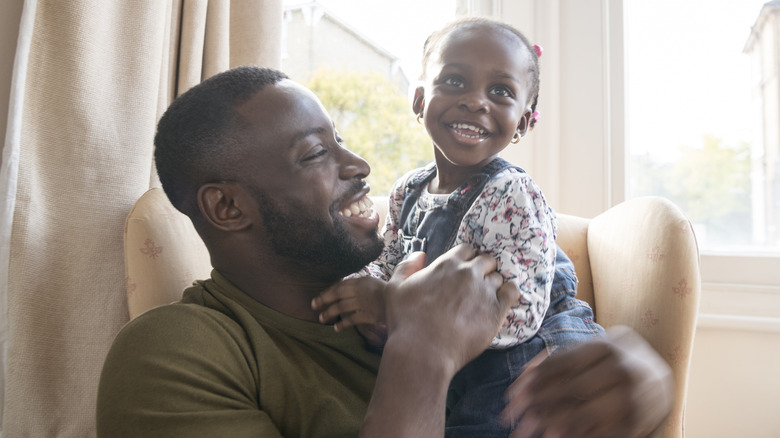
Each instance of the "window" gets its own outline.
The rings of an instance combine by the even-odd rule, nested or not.
[[[394,181],[407,171],[430,162],[433,157],[432,147],[422,126],[418,125],[412,112],[409,94],[419,75],[423,42],[430,33],[455,18],[455,0],[435,0],[423,2],[404,0],[388,2],[357,0],[319,0],[306,2],[285,0],[284,5],[282,69],[294,79],[314,90],[330,113],[349,148],[362,156],[374,167],[368,179],[374,196],[388,194]]]
[[[628,196],[663,195],[678,204],[693,222],[702,253],[780,254],[780,135],[779,90],[780,4],[763,0],[658,0],[654,1],[625,1],[625,30],[627,61]]]

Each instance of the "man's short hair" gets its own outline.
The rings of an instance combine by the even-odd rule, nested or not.
[[[288,77],[283,72],[272,69],[244,65],[216,75],[202,82],[175,99],[160,119],[154,141],[156,166],[163,189],[175,207],[189,216],[197,209],[196,196],[198,188],[206,182],[223,179],[236,166],[233,147],[240,139],[236,122],[235,107],[251,98],[255,93]]]

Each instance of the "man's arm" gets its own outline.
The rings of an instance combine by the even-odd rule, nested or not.
[[[388,340],[383,353],[375,388],[360,435],[366,437],[442,437],[444,433],[446,395],[449,384],[455,373],[471,360],[485,350],[497,332],[510,307],[519,298],[519,291],[513,283],[502,283],[500,275],[495,270],[495,260],[488,256],[475,257],[475,251],[465,245],[460,245],[439,258],[428,267],[416,273],[425,263],[422,253],[412,255],[406,262],[399,264],[386,289]]]

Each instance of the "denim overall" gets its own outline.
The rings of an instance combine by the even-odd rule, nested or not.
[[[504,406],[504,391],[520,374],[524,365],[544,349],[549,353],[558,348],[566,348],[603,334],[603,329],[593,321],[593,314],[588,304],[575,298],[577,283],[573,263],[558,246],[550,304],[540,329],[534,337],[523,343],[507,349],[489,349],[464,367],[453,379],[450,385],[447,400],[446,437],[508,437],[511,430],[497,419]],[[488,181],[500,172],[511,167],[523,172],[523,170],[497,157],[451,194],[446,203],[423,211],[417,202],[424,189],[436,174],[436,166],[430,165],[409,178],[399,220],[405,255],[419,250],[426,252],[426,265],[452,247],[461,221]]]

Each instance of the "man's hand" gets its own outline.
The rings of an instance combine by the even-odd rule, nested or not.
[[[508,423],[519,422],[511,438],[548,438],[571,437],[637,438],[648,436],[669,413],[672,402],[672,377],[670,368],[640,336],[627,327],[614,327],[607,330],[607,338],[587,342],[569,350],[547,358],[539,357],[531,361],[524,372],[507,390],[506,396],[508,403],[501,417]]]
[[[319,316],[320,322],[325,324],[334,323],[334,328],[337,332],[356,325],[358,330],[371,348],[382,349],[387,338],[387,327],[386,323],[384,293],[387,282],[371,277],[345,279],[334,285],[312,300],[312,309],[322,312]]]
[[[432,356],[450,358],[456,371],[485,350],[505,319],[511,305],[519,300],[519,291],[513,283],[504,283],[500,274],[496,270],[496,260],[488,255],[478,255],[470,245],[462,244],[450,250],[424,269],[420,270],[424,263],[424,253],[414,253],[403,263],[399,264],[386,287],[388,336],[404,339],[403,343],[408,351],[418,348],[423,351],[437,350]]]
[[[450,250],[424,269],[424,253],[415,253],[398,265],[385,290],[388,339],[383,352],[374,392],[359,436],[375,438],[386,437],[440,437],[444,435],[446,397],[449,384],[456,372],[488,347],[491,339],[496,335],[510,308],[519,298],[520,292],[514,283],[503,283],[501,276],[496,271],[496,262],[491,256],[476,256],[476,252],[468,246],[461,245]]]

